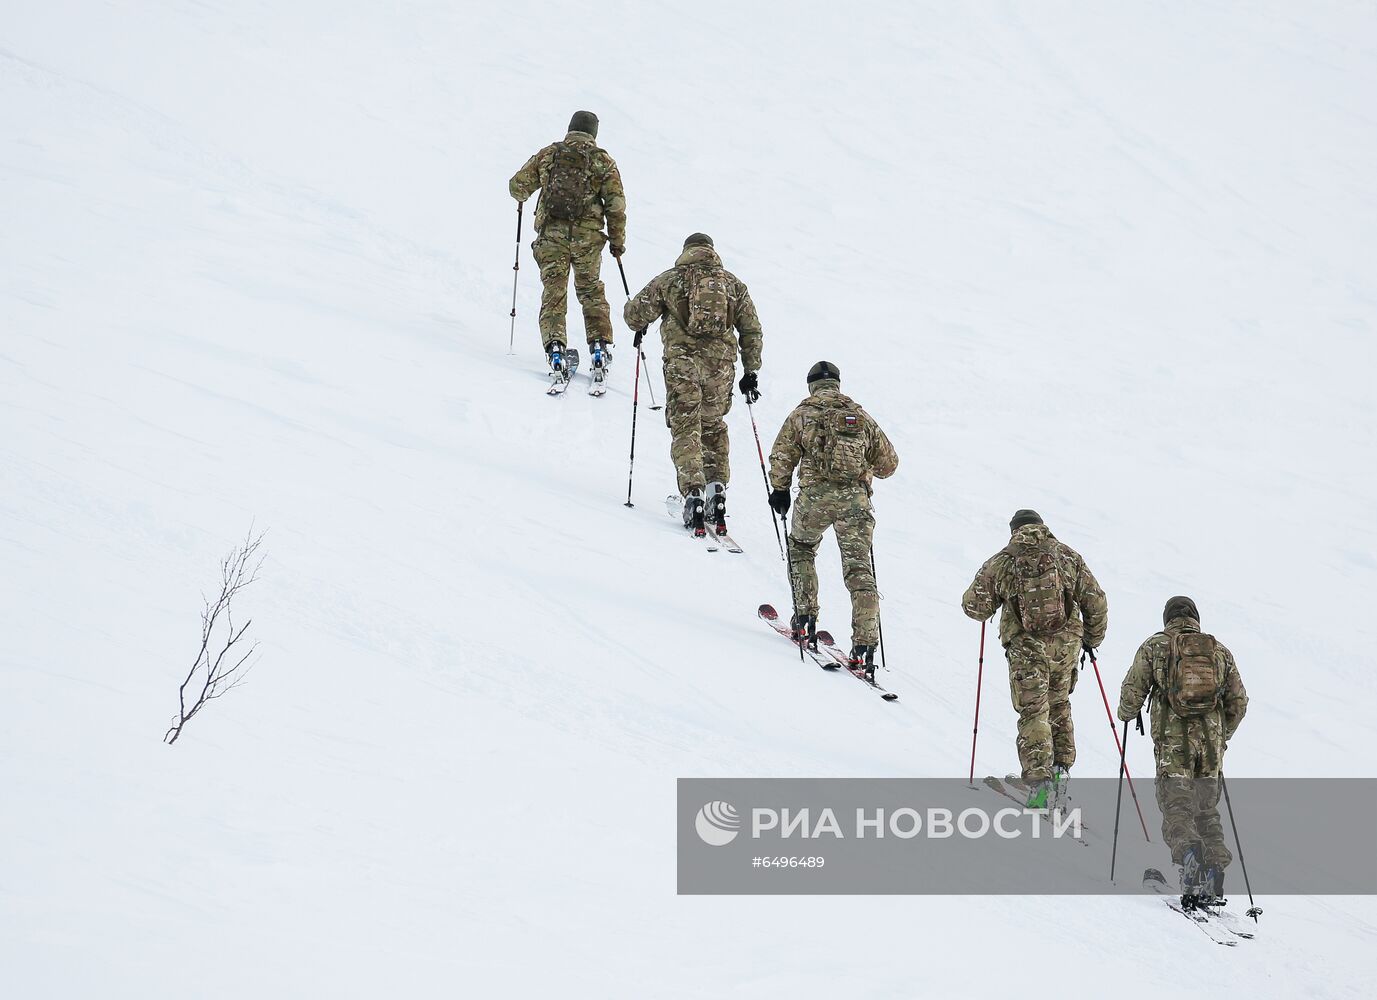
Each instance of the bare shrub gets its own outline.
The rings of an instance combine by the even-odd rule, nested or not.
[[[264,558],[259,552],[265,533],[255,534],[251,528],[244,541],[238,545],[220,562],[220,593],[212,600],[204,596],[200,647],[196,658],[179,688],[179,711],[163,740],[170,745],[176,742],[185,726],[206,704],[239,686],[252,665],[249,661],[258,649],[258,642],[245,639],[253,619],[246,620],[240,625],[235,624],[233,602],[240,593],[257,580]]]

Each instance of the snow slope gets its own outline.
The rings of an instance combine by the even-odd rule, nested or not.
[[[1156,994],[1163,952],[1180,955],[1200,990],[1331,997],[1367,995],[1377,911],[1367,898],[1274,898],[1250,948],[1216,949],[1154,901],[1099,898],[678,898],[674,886],[674,779],[683,776],[932,776],[965,774],[978,630],[956,605],[977,564],[1002,544],[1010,511],[1032,505],[1092,563],[1112,602],[1102,665],[1113,688],[1170,593],[1189,592],[1237,657],[1254,701],[1229,758],[1237,776],[1372,775],[1375,536],[1371,234],[1377,221],[1377,28],[1370,3],[713,5],[389,4],[59,2],[9,12],[0,36],[0,591],[7,612],[0,652],[0,963],[13,996],[814,996],[1006,995],[1015,976],[1046,959],[1069,994],[1110,984],[1123,996]],[[669,264],[685,234],[704,229],[751,288],[767,330],[758,419],[768,442],[820,356],[891,433],[903,463],[877,494],[877,556],[896,705],[884,706],[852,681],[803,670],[752,616],[759,601],[787,602],[744,407],[733,411],[733,530],[747,556],[707,555],[685,541],[659,505],[674,484],[659,416],[641,409],[635,510],[624,509],[632,355],[621,352],[608,398],[545,400],[534,320],[539,281],[524,251],[516,355],[506,354],[513,211],[505,180],[581,106],[596,110],[630,192],[629,275],[636,286]],[[245,603],[265,650],[248,686],[210,707],[173,749],[160,744],[217,561],[252,523],[268,529],[269,562]],[[1013,720],[995,657],[986,685],[978,770],[1011,769]],[[1093,684],[1076,691],[1082,774],[1114,774],[1116,760]],[[821,560],[826,623],[843,634],[845,598],[830,541]],[[1150,746],[1134,741],[1130,766],[1150,773]]]

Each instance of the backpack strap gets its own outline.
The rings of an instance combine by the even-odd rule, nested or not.
[[[1154,638],[1160,636],[1167,640],[1168,648],[1164,680],[1169,679],[1172,661],[1175,654],[1175,647],[1171,634],[1164,630],[1154,634]],[[1165,690],[1158,682],[1157,672],[1153,671],[1145,702],[1149,706],[1148,710],[1151,715],[1151,702],[1154,695]]]
[[[676,267],[683,286],[683,297],[681,305],[675,309],[675,313],[681,327],[687,332],[689,323],[690,302],[693,276],[691,270],[697,266],[694,262]]]

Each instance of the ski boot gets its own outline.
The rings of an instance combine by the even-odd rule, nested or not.
[[[1069,804],[1069,773],[1068,768],[1062,765],[1055,765],[1052,781],[1053,785],[1053,811],[1064,814]]]
[[[593,382],[598,391],[594,394],[600,394],[612,361],[611,345],[601,341],[594,341],[590,346],[591,356],[590,360],[591,364],[590,374]]]
[[[1025,804],[1025,809],[1044,812],[1048,810],[1054,793],[1054,786],[1052,780],[1043,778],[1029,783],[1029,792]]]
[[[567,382],[570,378],[565,356],[565,345],[553,342],[546,345],[547,360],[549,364],[552,383]]]
[[[803,644],[810,650],[816,652],[818,648],[816,614],[795,614],[791,619],[792,638],[795,642]]]
[[[706,523],[711,525],[715,533],[719,535],[727,535],[725,504],[725,485],[719,482],[713,482],[708,485],[707,490],[705,517]]]
[[[705,506],[703,490],[699,488],[693,490],[684,498],[683,521],[685,528],[691,530],[696,537],[706,537],[706,530],[704,516]]]
[[[1191,910],[1200,906],[1205,892],[1204,873],[1200,858],[1201,852],[1199,846],[1192,846],[1185,851],[1182,861],[1178,866],[1180,882],[1182,909]]]
[[[1207,865],[1204,872],[1199,900],[1200,905],[1210,907],[1221,907],[1227,904],[1227,900],[1224,896],[1224,869],[1217,865]]]
[[[849,665],[853,670],[861,670],[868,681],[873,682],[875,666],[874,660],[875,646],[864,644],[854,644],[848,659]]]

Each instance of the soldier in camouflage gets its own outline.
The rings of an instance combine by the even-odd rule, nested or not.
[[[1083,648],[1091,651],[1103,642],[1107,626],[1107,603],[1104,593],[1080,555],[1055,538],[1036,511],[1020,510],[1011,518],[1011,543],[984,563],[962,599],[964,613],[983,623],[1001,608],[1000,639],[1008,660],[1012,702],[1019,716],[1017,746],[1024,781],[1029,785],[1028,808],[1046,808],[1065,795],[1070,767],[1075,763],[1076,752],[1069,696],[1075,685],[1077,656]]]
[[[1207,905],[1223,899],[1223,872],[1233,859],[1225,843],[1218,807],[1224,751],[1246,713],[1248,698],[1231,651],[1201,631],[1199,612],[1191,598],[1178,596],[1168,600],[1163,613],[1164,629],[1141,643],[1122,685],[1118,716],[1123,722],[1136,717],[1148,701],[1157,769],[1156,794],[1163,819],[1162,834],[1181,873],[1183,894]],[[1192,677],[1191,660],[1199,660],[1200,668]]]
[[[622,257],[626,243],[626,203],[618,167],[610,155],[595,144],[599,121],[593,113],[581,110],[572,117],[567,136],[535,153],[509,181],[510,194],[522,204],[538,190],[543,191],[534,213],[537,236],[531,247],[544,285],[538,324],[542,341],[555,369],[566,344],[566,322],[569,275],[573,270],[575,293],[582,308],[586,339],[593,357],[610,363],[614,338],[603,284],[600,278],[602,249],[610,242],[613,257]],[[605,220],[608,233],[601,232]]]
[[[730,408],[738,351],[744,371],[738,387],[750,403],[759,398],[757,373],[761,365],[763,333],[757,312],[746,285],[724,268],[710,236],[697,232],[687,238],[673,268],[655,277],[624,306],[624,320],[634,332],[637,350],[649,325],[658,320],[663,344],[663,370],[666,387],[666,421],[671,433],[671,456],[684,506],[684,522],[698,534],[704,534],[708,523],[725,534],[726,488],[730,480],[729,440],[725,416]]]
[[[879,601],[871,559],[874,519],[870,501],[873,477],[888,478],[897,470],[899,456],[875,420],[841,391],[838,367],[826,361],[815,364],[807,376],[810,394],[787,417],[770,452],[771,507],[783,518],[791,507],[789,488],[796,466],[799,470],[799,494],[795,505],[788,551],[794,589],[795,635],[814,644],[819,607],[815,558],[825,530],[834,527],[841,555],[844,580],[852,600],[852,663],[873,674],[879,623]]]

